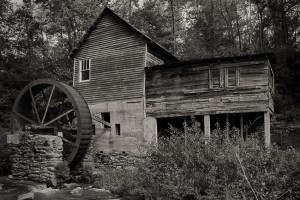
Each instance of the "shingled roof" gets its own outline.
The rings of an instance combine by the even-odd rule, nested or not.
[[[114,15],[115,16],[120,19],[120,21],[127,25],[129,29],[141,35],[141,38],[143,38],[150,48],[151,48],[156,51],[161,55],[168,59],[171,62],[175,62],[179,61],[174,55],[162,46],[136,28],[121,17],[117,15],[117,14],[107,7],[105,7],[98,17],[91,26],[86,32],[76,46],[71,52],[69,56],[72,60],[73,59],[77,53],[84,45],[87,39],[90,35],[91,33],[101,21],[101,20],[105,14],[109,13]]]

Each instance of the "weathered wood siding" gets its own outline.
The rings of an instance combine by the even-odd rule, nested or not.
[[[115,16],[107,12],[93,31],[92,31],[84,45],[76,55],[74,60],[75,64],[74,71],[74,86],[84,97],[89,104],[112,100],[127,99],[143,97],[144,72],[146,52],[146,43],[139,34],[130,30],[128,26]],[[90,81],[84,82],[79,82],[79,60],[83,60],[85,59],[91,59],[91,76]]]
[[[146,66],[149,67],[157,65],[161,65],[164,64],[164,61],[159,58],[148,51],[147,51]]]
[[[219,63],[202,66],[190,65],[180,66],[162,69],[163,68],[150,68],[146,70],[146,116],[161,117],[212,114],[230,113],[251,112],[258,112],[267,111],[269,108],[268,90],[269,84],[268,76],[269,66],[267,60],[260,60],[256,61],[238,62],[229,64],[223,63]],[[236,68],[238,71],[238,77],[237,81],[238,86],[234,87],[230,87],[231,85],[225,85],[221,88],[215,88],[213,85],[214,79],[210,81],[211,73],[216,69],[226,69],[231,73],[229,69]],[[228,83],[233,82],[229,75]]]

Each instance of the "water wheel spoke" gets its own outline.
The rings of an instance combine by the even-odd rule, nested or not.
[[[63,98],[60,106],[59,113],[58,115],[60,116],[63,110],[63,105],[65,101],[65,98]],[[60,120],[59,119],[59,121],[60,121]]]
[[[12,110],[13,113],[18,116],[31,123],[32,124],[36,124],[36,122],[35,122],[32,120],[31,120],[20,113],[14,110]]]
[[[32,102],[34,109],[35,112],[37,117],[38,123],[41,124],[41,123],[38,111],[36,105],[36,104],[32,91],[31,87],[29,84],[30,97],[31,95]]]
[[[75,147],[79,147],[79,145],[77,145],[73,142],[62,137],[61,138],[63,141],[64,142],[68,143],[69,145]]]
[[[62,114],[48,122],[43,125],[46,126],[47,126],[52,123],[58,120],[68,114],[74,111],[74,109],[70,109],[72,110],[69,110],[66,112]]]
[[[49,97],[45,111],[43,116],[41,124],[42,123],[43,124],[45,120],[46,115],[51,101],[53,93],[54,93],[55,86],[53,86]]]
[[[69,127],[70,126],[71,128],[72,125],[68,116],[67,114],[66,117]]]

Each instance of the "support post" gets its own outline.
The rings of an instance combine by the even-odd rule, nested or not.
[[[210,115],[204,115],[204,133],[206,138],[210,138],[211,131],[210,124]]]
[[[243,141],[244,138],[244,134],[243,136],[244,132],[244,126],[243,122],[244,124],[243,119],[243,113],[240,113],[240,130],[241,138]]]
[[[185,144],[185,149],[187,145],[187,123],[186,116],[184,116],[184,130]]]
[[[269,112],[265,112],[264,115],[264,129],[265,139],[265,143],[266,147],[270,147],[271,143],[270,128],[270,114]]]
[[[229,114],[226,114],[226,128],[225,126],[226,130],[226,139],[229,140]]]

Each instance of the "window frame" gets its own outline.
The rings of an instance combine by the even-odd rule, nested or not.
[[[91,80],[91,59],[82,59],[84,60],[79,60],[79,82],[87,82]],[[89,79],[85,80],[82,80],[82,72],[83,72],[85,71],[89,71]],[[88,61],[89,64],[87,68],[86,69],[82,69],[82,65],[84,61]]]
[[[232,88],[239,87],[239,67],[225,67],[225,88]],[[229,84],[229,69],[234,69],[235,73],[234,72],[235,76],[235,84],[234,86],[230,85]]]
[[[239,67],[220,67],[222,68],[210,69],[209,70],[209,89],[219,89],[234,88],[239,87]],[[229,72],[228,74],[229,69],[235,69],[235,85],[233,86],[229,86],[228,82],[229,80]],[[213,80],[214,82],[214,71],[220,71],[218,72],[219,76],[219,86],[217,87],[213,87],[215,86]]]

